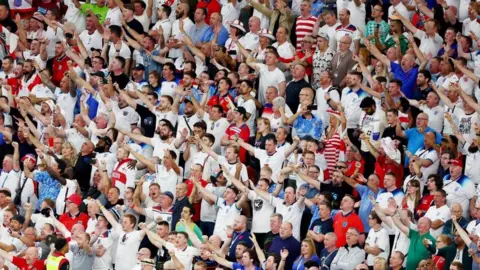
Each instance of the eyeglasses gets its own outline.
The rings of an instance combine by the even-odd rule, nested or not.
[[[319,174],[319,171],[308,171],[307,173],[315,174]]]
[[[427,118],[418,118],[417,116],[417,120],[429,121],[428,120]]]
[[[336,165],[335,167],[334,165],[334,168],[339,169],[345,169],[348,167],[344,166],[340,166]]]

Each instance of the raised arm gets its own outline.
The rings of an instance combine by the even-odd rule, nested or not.
[[[139,224],[139,228],[146,234],[148,238],[152,243],[153,244],[159,248],[165,247],[167,246],[167,242],[158,235],[155,233],[151,231],[150,226],[146,226],[143,223],[141,227]]]
[[[193,182],[202,197],[203,198],[212,202],[214,202],[216,203],[218,198],[216,195],[207,190],[196,180],[193,181]]]
[[[433,91],[435,91],[443,102],[444,102],[445,105],[451,109],[456,105],[442,92],[443,87],[439,87],[442,89],[439,89],[437,88],[435,83],[431,82],[430,85]]]
[[[388,67],[392,66],[391,65],[391,63],[387,56],[386,56],[379,51],[377,47],[373,45],[366,39],[364,39],[364,44],[369,52],[376,58],[381,62]]]
[[[99,200],[94,201],[96,202],[100,209],[102,213],[110,224],[111,224],[112,228],[116,228],[119,224],[113,216],[111,212],[106,209],[101,203]]]
[[[221,265],[230,269],[233,269],[233,264],[234,263],[230,262],[224,258],[218,256],[217,254],[213,253],[212,256],[214,261],[215,261],[220,265]]]
[[[246,142],[245,143],[242,139],[238,138],[236,142],[239,146],[244,148],[245,149],[252,155],[256,154],[255,153],[255,148],[251,145]]]
[[[152,139],[153,138],[146,137],[142,135],[133,133],[131,132],[124,131],[122,130],[117,130],[121,133],[125,135],[134,140],[140,141],[140,142],[148,144],[153,146]]]
[[[401,220],[399,219],[400,215],[398,213],[398,209],[394,215],[392,215],[392,219],[393,223],[397,226],[398,229],[408,237],[409,235],[409,228],[403,224]]]
[[[398,16],[398,17],[406,28],[408,28],[406,29],[414,34],[419,30],[413,25],[409,19],[410,18],[405,18],[405,17],[395,10],[394,15]]]

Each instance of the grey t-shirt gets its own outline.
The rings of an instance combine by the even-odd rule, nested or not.
[[[92,248],[92,253],[90,254],[84,249],[80,249],[77,243],[70,245],[70,250],[73,254],[73,261],[71,264],[72,270],[77,270],[92,269],[93,264],[95,257],[95,251],[93,247]]]

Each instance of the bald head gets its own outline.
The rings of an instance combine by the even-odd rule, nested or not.
[[[221,239],[218,235],[213,235],[211,236],[210,236],[209,240],[211,244],[212,244],[216,247],[220,247],[221,245],[222,240]]]

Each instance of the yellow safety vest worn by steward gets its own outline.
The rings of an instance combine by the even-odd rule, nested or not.
[[[46,269],[49,270],[58,270],[60,265],[60,262],[66,257],[62,256],[56,256],[50,255],[47,257],[46,264]]]

